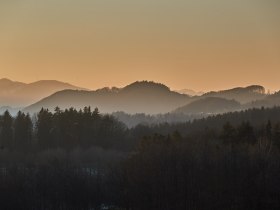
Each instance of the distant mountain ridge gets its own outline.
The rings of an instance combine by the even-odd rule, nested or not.
[[[85,106],[98,107],[102,113],[124,112],[129,114],[142,113],[150,114],[179,113],[194,115],[215,114],[241,110],[252,108],[280,106],[280,91],[273,94],[266,94],[265,87],[258,85],[253,85],[246,87],[239,87],[226,90],[208,92],[200,96],[191,96],[187,94],[182,94],[172,90],[164,84],[158,83],[151,81],[137,81],[122,88],[114,87],[110,88],[106,87],[92,91],[77,87],[70,84],[52,80],[50,81],[40,81],[28,84],[13,81],[3,78],[0,82],[0,107],[5,106],[14,112],[19,109],[19,104],[26,104],[26,101],[33,101],[32,105],[25,106],[23,111],[33,113],[37,112],[43,107],[53,111],[57,106],[63,109],[72,107],[78,109],[84,108]],[[33,99],[30,95],[39,98],[38,100]]]
[[[177,113],[189,114],[188,113],[194,114],[198,112],[203,113],[209,113],[213,114],[245,110],[253,108],[259,108],[263,107],[268,108],[280,106],[280,91],[273,94],[265,94],[265,89],[261,86],[251,86],[244,88],[237,88],[229,90],[216,92],[212,92],[205,94],[200,97],[198,97],[192,102],[173,111]],[[216,97],[212,97],[213,94]],[[246,96],[249,98],[244,98]],[[219,98],[220,100],[216,100]]]
[[[154,114],[165,113],[189,102],[192,97],[172,91],[165,85],[158,83],[146,81],[137,81],[123,88],[105,88],[94,91],[77,91],[71,90],[61,91],[54,94],[24,109],[24,111],[31,112],[37,112],[43,107],[53,110],[57,106],[63,109],[72,107],[77,108],[82,108],[85,106],[98,107],[102,113],[110,113],[118,111],[123,111],[129,113],[143,113]]]
[[[4,106],[17,107],[22,107],[27,106],[58,91],[67,89],[82,90],[87,90],[84,88],[78,87],[67,83],[54,80],[42,80],[27,84],[28,83],[17,82],[4,78],[0,80],[0,107]]]
[[[196,100],[193,102],[182,107],[180,107],[174,111],[175,113],[194,114],[206,114],[204,115],[211,114],[217,114],[229,112],[234,111],[241,109],[241,104],[238,102],[234,100],[230,100],[222,98],[216,97],[206,97],[208,98],[203,98]]]
[[[266,91],[264,87],[259,85],[252,85],[244,88],[242,87],[233,88],[233,89],[217,91],[213,91],[203,94],[202,97],[219,97],[224,98],[230,100],[234,100],[238,101],[243,104],[253,101],[258,100],[264,99],[267,96],[265,92]]]
[[[149,81],[138,81],[121,88],[104,88],[93,91],[81,91],[67,90],[58,92],[24,109],[24,111],[33,113],[38,111],[43,107],[53,111],[56,106],[58,106],[63,109],[73,107],[79,109],[85,106],[98,107],[102,113],[110,113],[122,111],[131,114],[139,113],[154,114],[161,114],[171,112],[189,114],[215,114],[251,108],[261,102],[264,106],[271,106],[272,102],[268,103],[267,101],[275,101],[275,99],[269,99],[273,95],[266,95],[264,86],[254,85],[242,88],[243,87],[234,88],[232,89],[206,93],[201,96],[191,96],[172,91],[166,85]],[[280,106],[280,100],[277,102]]]
[[[175,91],[181,94],[185,94],[191,96],[200,96],[204,94],[204,92],[200,91],[195,91],[191,89],[183,89],[181,90],[180,90]]]

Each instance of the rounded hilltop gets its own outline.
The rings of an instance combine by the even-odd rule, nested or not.
[[[147,89],[145,90],[149,90],[166,91],[170,91],[170,88],[165,85],[161,83],[157,83],[153,81],[149,81],[143,80],[145,81],[137,81],[129,85],[126,86],[121,90],[126,91],[133,91]]]

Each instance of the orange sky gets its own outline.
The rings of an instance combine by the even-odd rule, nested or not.
[[[65,81],[81,86],[94,89],[105,86],[122,86],[137,80],[152,80],[164,83],[174,89],[191,88],[197,90],[213,90],[253,84],[261,84],[273,90],[280,89],[279,79],[280,75],[280,2],[276,0],[237,0],[233,1],[215,0],[208,1],[188,0],[81,0],[1,0],[0,5],[0,77],[7,77],[14,80],[29,82],[42,79],[53,79]]]

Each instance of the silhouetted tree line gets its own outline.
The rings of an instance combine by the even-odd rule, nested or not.
[[[0,118],[1,149],[26,151],[37,150],[43,150],[56,148],[73,149],[79,147],[86,148],[92,146],[99,146],[105,148],[111,148],[118,147],[126,135],[126,126],[122,123],[116,120],[113,116],[105,115],[101,115],[97,108],[92,112],[90,107],[85,107],[84,110],[67,109],[63,111],[56,107],[54,114],[47,109],[43,109],[34,117],[33,122],[28,114],[20,112],[13,119],[7,110]]]
[[[139,125],[129,129],[113,117],[109,115],[101,115],[96,108],[93,112],[89,106],[81,110],[70,109],[62,111],[58,107],[53,113],[43,109],[32,119],[29,115],[20,112],[14,119],[7,111],[0,118],[0,209],[30,209],[43,210],[56,209],[61,210],[72,209],[159,210],[197,210],[249,210],[271,210],[280,209],[280,108],[264,109],[254,109],[237,113],[231,113],[189,122],[173,124]]]

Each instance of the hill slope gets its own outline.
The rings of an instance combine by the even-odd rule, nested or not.
[[[234,100],[230,100],[216,97],[207,97],[209,98],[204,98],[197,100],[177,109],[174,111],[175,113],[192,114],[213,114],[222,113],[239,110],[241,107],[240,103]]]
[[[5,106],[17,107],[21,107],[29,105],[33,103],[58,91],[69,89],[82,89],[84,88],[77,87],[70,84],[58,81],[52,80],[43,80],[28,84],[19,82],[12,81],[8,79],[0,79],[0,107]]]
[[[203,95],[202,97],[217,97],[224,98],[230,100],[235,100],[243,104],[253,101],[258,100],[264,99],[266,96],[265,92],[265,88],[263,86],[255,85],[251,85],[253,86],[243,87],[239,87],[227,90],[218,91],[214,92],[216,91],[209,92]]]
[[[243,88],[240,87],[216,92],[210,92],[200,96],[190,96],[172,91],[165,85],[159,83],[144,81],[139,82],[135,82],[123,88],[105,88],[94,91],[88,91],[68,90],[60,91],[50,96],[45,98],[30,106],[24,109],[24,111],[32,113],[37,112],[43,107],[52,110],[58,106],[62,109],[73,107],[79,109],[86,106],[97,107],[104,113],[109,113],[121,111],[131,114],[137,113],[156,114],[166,113],[175,110],[175,113],[194,114],[214,114],[246,109],[254,107],[270,107],[274,105],[280,105],[280,94],[269,95],[265,94],[265,90],[263,86],[254,85]]]
[[[78,108],[82,108],[86,106],[96,107],[100,108],[100,111],[104,113],[110,113],[118,111],[123,111],[129,113],[145,113],[152,114],[165,113],[170,111],[189,102],[191,98],[186,95],[171,91],[168,87],[162,84],[145,81],[133,83],[121,89],[115,88],[111,89],[105,88],[94,91],[77,91],[71,90],[61,91],[54,94],[28,107],[24,110],[31,113],[38,112],[43,107],[52,110],[57,106],[63,109],[71,107]]]
[[[250,102],[244,105],[245,108],[252,108],[252,107],[256,108],[265,107],[269,107],[280,106],[280,91],[278,92],[277,92],[271,95],[268,95],[264,98],[263,99]]]

